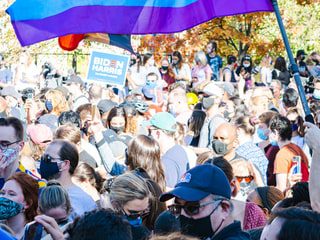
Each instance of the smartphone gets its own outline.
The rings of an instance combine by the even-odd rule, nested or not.
[[[294,165],[293,174],[300,174],[301,172],[301,156],[294,156],[292,160]]]
[[[42,237],[43,230],[43,226],[41,224],[34,221],[32,222],[27,224],[26,227],[25,231],[24,240],[40,240]]]

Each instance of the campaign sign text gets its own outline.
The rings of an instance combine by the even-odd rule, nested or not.
[[[106,84],[114,85],[123,86],[125,85],[126,75],[128,69],[129,61],[129,56],[117,54],[105,53],[107,52],[92,51],[90,58],[89,67],[87,77],[88,81],[89,80]]]

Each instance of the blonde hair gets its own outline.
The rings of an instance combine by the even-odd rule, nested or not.
[[[139,135],[130,141],[128,148],[128,165],[131,170],[133,170],[139,167],[143,168],[148,174],[152,180],[159,184],[162,191],[165,191],[165,187],[166,185],[165,180],[165,176],[163,168],[160,157],[160,147],[158,143],[150,137],[143,135]]]
[[[180,145],[185,145],[185,141],[184,140],[186,133],[184,126],[184,125],[178,122],[176,124],[176,131],[174,133],[175,142]]]
[[[196,161],[197,165],[201,165],[206,163],[205,162],[209,161],[208,160],[213,158],[214,156],[215,155],[213,151],[209,151],[202,153],[198,156]]]
[[[54,139],[64,139],[69,141],[77,145],[78,144],[80,143],[81,139],[81,133],[79,128],[78,128],[74,125],[70,123],[67,123],[67,124],[60,126],[56,131],[54,137]]]
[[[168,240],[166,239],[175,240],[197,240],[200,238],[196,238],[184,235],[183,234],[179,232],[174,232],[176,233],[171,233],[167,235],[155,235],[150,238],[150,240]]]
[[[207,59],[206,54],[202,51],[200,51],[195,54],[195,58],[196,62],[199,61],[203,66],[207,65]]]
[[[70,110],[69,107],[68,103],[62,92],[58,90],[52,89],[45,94],[45,97],[46,99],[51,101],[53,106],[53,108],[52,113],[53,113],[58,116],[63,112]]]
[[[130,201],[138,199],[141,200],[145,198],[150,198],[151,195],[146,182],[143,178],[138,176],[133,173],[126,173],[124,174],[119,176],[115,178],[110,188],[109,196],[110,200],[111,203],[120,205],[119,206],[119,207],[123,207],[124,205]],[[115,209],[116,211],[119,209]]]

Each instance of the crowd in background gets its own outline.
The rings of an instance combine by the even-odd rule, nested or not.
[[[320,56],[316,51],[308,55],[300,49],[295,56],[307,99],[315,124],[304,122],[305,116],[298,91],[288,64],[284,57],[265,56],[257,66],[250,55],[219,57],[217,44],[212,41],[204,45],[204,51],[195,52],[193,65],[188,64],[178,50],[156,62],[152,53],[132,54],[125,86],[110,86],[84,80],[71,69],[64,78],[47,62],[39,73],[33,68],[28,68],[28,75],[21,69],[12,72],[1,63],[0,76],[1,88],[0,107],[0,239],[115,239],[119,240],[168,239],[279,239],[320,239],[320,187],[317,182],[320,168]]]

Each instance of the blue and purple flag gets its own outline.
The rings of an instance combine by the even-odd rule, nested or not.
[[[173,33],[185,30],[215,18],[220,17],[262,11],[274,11],[270,0],[16,0],[7,10],[17,36],[22,46],[30,45],[42,41],[70,34],[99,33],[118,34],[140,34],[163,33]]]

